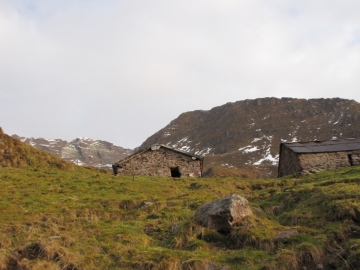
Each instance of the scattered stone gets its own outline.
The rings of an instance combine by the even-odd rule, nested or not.
[[[154,205],[155,203],[156,202],[149,201],[145,201],[141,203],[138,208],[140,209],[144,209]]]
[[[254,212],[259,213],[263,213],[264,212],[261,208],[257,207],[254,207],[252,208]]]
[[[281,214],[284,210],[285,206],[284,208],[284,205],[280,204],[282,205],[277,205],[272,207],[272,209],[271,209],[273,214],[276,215],[277,215]]]
[[[177,223],[179,224],[175,224],[171,226],[170,230],[172,234],[174,234],[178,233],[181,227],[181,224]]]
[[[294,235],[298,234],[298,233],[297,229],[291,228],[292,229],[288,229],[278,232],[274,239],[275,241],[282,242],[282,243],[286,242]]]
[[[137,203],[135,201],[131,200],[124,200],[119,203],[119,208],[122,209],[128,210],[132,210],[136,208],[137,208]]]
[[[317,173],[322,171],[324,171],[318,168],[311,168],[310,171],[312,173]]]
[[[324,267],[322,263],[320,263],[316,265],[316,269],[324,269]]]
[[[307,170],[303,170],[301,173],[301,175],[311,175],[311,173]]]
[[[197,223],[202,226],[208,228],[214,229],[218,231],[225,232],[230,232],[233,226],[244,218],[253,214],[248,202],[245,198],[236,194],[234,194],[229,197],[209,202],[203,205],[196,213],[194,217]]]

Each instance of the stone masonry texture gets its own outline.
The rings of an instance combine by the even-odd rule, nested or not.
[[[134,155],[113,165],[114,173],[118,175],[140,175],[153,176],[172,177],[172,169],[181,173],[177,176],[181,178],[194,177],[201,177],[202,163],[202,159],[194,158],[190,155],[185,154],[162,147],[156,150],[149,149]]]

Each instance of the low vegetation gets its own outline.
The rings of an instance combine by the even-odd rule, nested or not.
[[[249,269],[317,269],[360,269],[360,166],[321,173],[299,178],[259,179],[228,177],[193,179],[181,179],[146,177],[119,177],[105,171],[68,165],[58,166],[49,156],[50,162],[42,162],[35,158],[32,165],[0,167],[0,270],[11,269],[47,269],[54,270],[67,269],[199,269]],[[239,224],[227,235],[213,230],[202,228],[194,222],[193,216],[202,204],[234,193],[242,195],[249,200],[254,214]]]

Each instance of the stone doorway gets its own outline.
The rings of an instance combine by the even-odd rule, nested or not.
[[[179,178],[181,177],[181,173],[180,172],[179,167],[172,167],[170,168],[171,172],[171,177],[175,178]]]
[[[350,166],[351,166],[355,165],[353,163],[353,159],[351,154],[348,154],[348,160],[350,164]]]

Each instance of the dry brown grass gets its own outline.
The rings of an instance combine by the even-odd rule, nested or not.
[[[287,270],[298,269],[299,265],[297,255],[295,251],[291,250],[284,249],[280,251],[275,255],[275,257],[277,269],[282,270]]]

